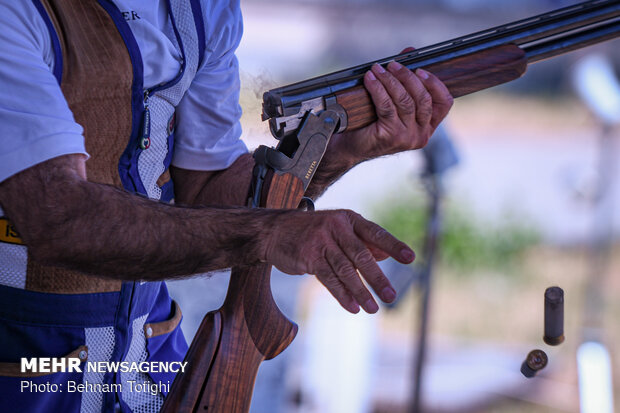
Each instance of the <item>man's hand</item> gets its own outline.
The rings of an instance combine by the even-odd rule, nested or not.
[[[350,210],[313,212],[289,211],[277,217],[264,245],[264,260],[273,264],[282,271],[289,274],[313,273],[344,308],[353,313],[358,313],[360,304],[367,313],[375,313],[378,309],[377,304],[360,278],[364,279],[383,301],[392,302],[396,297],[396,293],[388,280],[378,266],[376,260],[381,260],[391,256],[403,263],[411,263],[416,256],[408,246],[394,237],[384,229]]]
[[[453,103],[453,99],[445,85],[434,75],[421,69],[416,70],[415,73],[396,62],[392,62],[387,65],[387,70],[376,64],[365,75],[364,84],[370,94],[376,109],[378,118],[376,122],[362,129],[346,133],[339,137],[342,149],[357,159],[367,159],[413,149],[418,149],[424,147],[440,122],[445,118]]]
[[[315,197],[321,194],[326,188],[348,170],[360,162],[382,156],[424,147],[437,127],[452,107],[453,99],[445,85],[434,75],[426,71],[419,69],[414,72],[396,62],[392,62],[387,65],[387,70],[376,64],[364,75],[364,84],[374,103],[378,120],[364,128],[333,136],[323,159],[307,192],[308,196]],[[413,48],[407,48],[400,53],[411,52]]]

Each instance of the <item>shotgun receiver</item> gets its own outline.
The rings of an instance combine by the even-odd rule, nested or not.
[[[292,342],[298,327],[281,313],[272,298],[270,287],[271,264],[265,263],[255,267],[233,267],[228,293],[222,308],[206,315],[192,343],[185,359],[188,363],[185,372],[177,375],[161,411],[168,413],[243,413],[248,412],[258,367],[262,361],[276,356]],[[373,62],[265,92],[263,106],[263,120],[268,120],[272,134],[279,142],[276,148],[259,147],[254,154],[255,161],[254,176],[248,199],[248,207],[297,208],[324,154],[332,134],[364,127],[376,119],[375,109],[361,81]],[[454,98],[514,80],[523,75],[528,64],[620,36],[620,0],[596,0],[586,2],[377,61],[383,65],[394,59],[412,70],[422,67],[438,76],[448,87]]]

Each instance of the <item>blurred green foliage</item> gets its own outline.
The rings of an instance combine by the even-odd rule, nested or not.
[[[441,207],[441,222],[442,230],[440,238],[439,255],[440,262],[457,270],[467,272],[481,268],[504,269],[513,267],[526,249],[541,242],[539,234],[532,226],[513,218],[509,218],[498,223],[481,222],[463,204],[448,200]],[[388,200],[377,207],[376,221],[390,232],[414,248],[422,260],[423,245],[427,222],[427,208],[424,195],[408,195],[406,196]]]

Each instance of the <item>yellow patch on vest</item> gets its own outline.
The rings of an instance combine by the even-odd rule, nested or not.
[[[0,217],[0,242],[15,244],[24,245],[24,244],[18,233],[12,225],[8,219]]]

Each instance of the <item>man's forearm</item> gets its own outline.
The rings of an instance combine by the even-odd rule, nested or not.
[[[229,168],[219,171],[194,171],[171,167],[171,174],[175,187],[175,202],[184,205],[208,205],[245,206],[251,179],[254,162],[251,154],[243,154]]]
[[[343,210],[310,212],[291,210],[173,206],[134,195],[115,187],[86,181],[84,158],[80,155],[65,155],[34,166],[0,183],[0,205],[21,234],[33,259],[47,265],[61,266],[96,275],[125,280],[160,280],[241,265],[248,266],[267,261],[288,274],[314,273],[345,308],[356,313],[360,305],[368,312],[377,312],[378,306],[360,278],[360,274],[383,300],[389,302],[394,299],[395,293],[373,258],[391,256],[406,264],[414,259],[413,251],[382,228],[352,212]]]
[[[0,198],[5,213],[20,232],[34,259],[46,264],[66,267],[98,275],[123,279],[155,280],[226,268],[239,263],[250,264],[260,262],[264,253],[260,235],[268,231],[275,217],[283,211],[265,210],[254,211],[243,208],[193,208],[174,206],[146,199],[110,186],[87,182],[80,177],[74,164],[68,163],[65,155],[31,168],[0,184]]]

